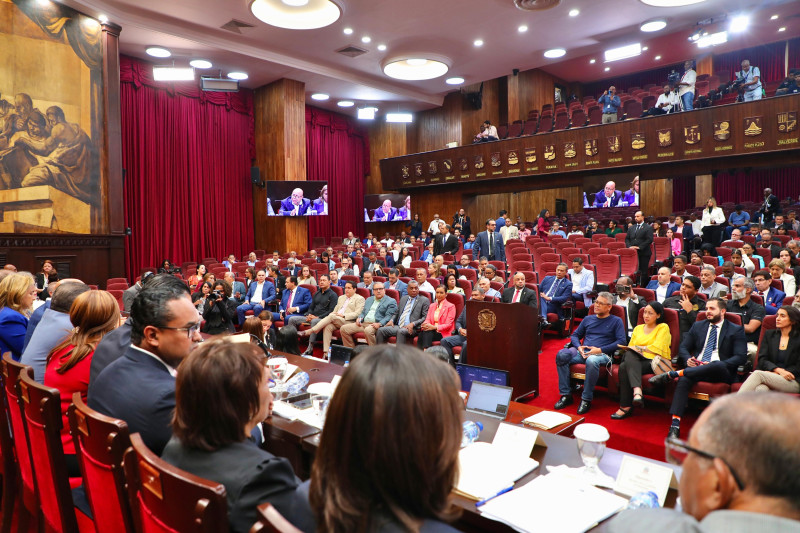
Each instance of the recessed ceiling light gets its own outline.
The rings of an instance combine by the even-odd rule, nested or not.
[[[353,29],[348,27],[346,28],[344,28],[343,31],[344,34],[349,35],[353,34]]]
[[[329,99],[329,95],[324,93],[315,93],[311,95],[311,98],[318,101],[325,101]]]
[[[784,32],[786,29],[786,27],[780,27],[778,30],[778,32]]]
[[[165,67],[153,66],[153,79],[157,81],[190,81],[194,80],[194,69],[187,67],[178,68],[169,66],[170,67]]]
[[[151,46],[146,48],[146,53],[153,57],[162,58],[166,58],[172,56],[171,52],[167,49],[162,47],[155,46]]]
[[[362,43],[364,43],[366,44],[371,42],[371,37],[367,36],[363,36],[361,39]]]
[[[518,27],[518,32],[523,33],[527,31],[528,30],[528,26],[524,25],[522,25]]]
[[[459,85],[464,83],[465,79],[462,77],[452,77],[445,80],[446,84],[453,85]]]
[[[770,17],[770,20],[777,20],[779,17],[779,15],[775,14]]]
[[[253,0],[250,5],[250,9],[254,16],[263,22],[280,28],[301,30],[306,29],[315,29],[324,27],[334,23],[341,15],[341,8],[331,0],[307,0],[305,4],[300,5],[300,0]],[[290,2],[298,5],[289,5]]]
[[[380,51],[385,51],[387,48],[388,47],[384,44],[379,44],[377,48]]]
[[[309,2],[309,0],[281,0],[282,2],[288,6],[295,7],[301,7],[307,5]]]
[[[610,67],[605,67],[604,70],[606,72],[610,71]]]
[[[357,112],[357,118],[364,120],[374,120],[377,109],[376,107],[366,107],[364,108],[359,108]]]
[[[580,11],[577,9],[571,9],[568,14],[570,17],[574,17],[579,15]]]
[[[395,79],[408,80],[424,80],[437,78],[447,73],[449,69],[449,65],[442,60],[417,57],[415,58],[393,58],[387,61],[383,66],[383,70],[386,75]]]
[[[194,59],[196,60],[191,60],[189,64],[193,67],[199,69],[207,69],[212,67],[212,63],[206,60],[202,59]]]
[[[700,3],[706,0],[639,0],[643,3],[651,6],[660,7],[677,7],[690,5]]]
[[[474,44],[475,47],[479,47],[483,46],[484,42],[484,41],[480,39],[476,39],[473,44]]]
[[[550,49],[545,51],[544,53],[544,57],[549,58],[558,58],[562,57],[566,54],[566,50],[562,48],[553,48],[555,49]]]
[[[229,72],[227,76],[231,79],[240,80],[244,80],[248,79],[248,74],[244,72],[239,71],[235,71],[233,72]]]
[[[733,18],[730,23],[729,30],[733,33],[737,33],[744,32],[748,28],[750,21],[749,17],[745,15],[740,15]]]
[[[403,123],[410,123],[413,121],[413,117],[411,113],[387,113],[385,118],[386,122]]]
[[[353,101],[344,100],[337,102],[337,104],[340,107],[352,107],[354,106],[354,102]]]
[[[643,46],[641,50],[644,51],[646,51],[650,48],[645,46],[644,48]]]
[[[642,49],[640,43],[636,43],[608,50],[604,52],[605,61],[608,62],[620,60],[637,56],[641,54]]]
[[[661,60],[661,57],[663,56],[658,55],[653,59],[657,60]]]
[[[667,24],[666,20],[662,19],[658,19],[645,22],[640,26],[640,30],[644,32],[654,32],[659,31],[665,28]]]
[[[596,63],[596,59],[590,59],[589,63],[591,64],[595,64]]]
[[[102,14],[98,16],[98,20],[102,23],[104,24],[108,23],[109,20],[107,16],[103,14]]]

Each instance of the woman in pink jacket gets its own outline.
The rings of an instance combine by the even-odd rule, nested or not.
[[[435,300],[430,307],[425,321],[420,327],[421,331],[419,335],[418,343],[418,347],[423,350],[431,346],[433,342],[439,340],[452,334],[456,318],[455,314],[455,305],[446,300],[446,289],[444,285],[439,285],[436,289],[435,296]]]

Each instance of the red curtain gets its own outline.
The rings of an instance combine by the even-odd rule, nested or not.
[[[785,168],[754,170],[750,172],[739,171],[733,174],[721,172],[717,175],[714,181],[714,194],[718,203],[752,201],[759,202],[763,200],[763,188],[771,188],[774,194],[782,200],[788,197],[797,198],[800,193],[800,168],[796,167]]]
[[[324,237],[327,243],[332,236],[346,236],[348,231],[352,231],[357,235],[364,235],[363,199],[365,190],[365,177],[370,171],[368,133],[356,120],[339,114],[312,107],[306,107],[306,129],[307,179],[311,181],[328,180],[329,215],[325,217],[309,217],[309,247],[315,237]]]
[[[252,92],[244,89],[236,93],[208,93],[189,83],[172,84],[152,81],[150,64],[132,58],[121,56],[121,114],[123,165],[126,170],[125,189],[125,219],[132,232],[126,243],[126,271],[129,278],[137,277],[142,267],[157,266],[165,259],[175,262],[199,261],[206,257],[215,257],[220,260],[230,253],[241,255],[251,250],[254,244],[252,194],[249,172],[254,151],[254,128]]]
[[[695,176],[682,176],[673,178],[673,210],[677,212],[691,209],[695,207],[696,185],[696,180]]]
[[[796,38],[789,41],[789,48],[788,67],[791,69],[800,67],[800,38]]]
[[[760,68],[762,82],[781,81],[785,76],[785,53],[786,41],[774,43],[737,51],[717,55],[713,56],[713,70],[715,74],[723,73],[726,77],[721,78],[721,82],[733,79],[734,73],[741,70],[741,61],[748,59],[751,65]]]

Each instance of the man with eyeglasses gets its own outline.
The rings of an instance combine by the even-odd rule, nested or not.
[[[683,512],[670,509],[641,509],[625,511],[608,524],[608,530],[614,533],[687,533],[800,532],[800,456],[797,452],[796,431],[800,424],[800,412],[797,399],[785,394],[752,392],[725,396],[714,401],[701,415],[689,434],[688,441],[666,439],[667,461],[683,466],[679,484],[679,493]]]
[[[135,297],[131,310],[131,344],[120,358],[110,364],[89,384],[88,401],[90,407],[105,415],[124,420],[132,433],[140,433],[147,447],[159,456],[172,435],[171,420],[175,405],[175,383],[176,369],[182,360],[189,354],[195,343],[202,342],[199,330],[202,319],[192,303],[187,292],[177,290],[168,286],[155,287],[147,286]]]
[[[393,317],[397,309],[397,302],[391,297],[385,296],[385,283],[375,281],[372,285],[374,295],[367,298],[362,311],[354,323],[345,324],[340,329],[343,345],[352,348],[356,345],[353,336],[359,332],[364,333],[369,346],[376,345],[376,334],[378,329],[386,325]]]

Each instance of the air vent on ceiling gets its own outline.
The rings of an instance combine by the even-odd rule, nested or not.
[[[514,0],[514,4],[520,9],[528,11],[546,10],[555,7],[561,3],[561,0]]]
[[[348,46],[339,50],[335,51],[340,54],[345,55],[349,57],[357,57],[366,53],[367,53],[367,50],[353,46]]]
[[[232,32],[240,34],[242,33],[241,28],[251,28],[255,27],[251,24],[241,21],[235,19],[231,19],[230,21],[225,24],[221,26],[221,28]]]

